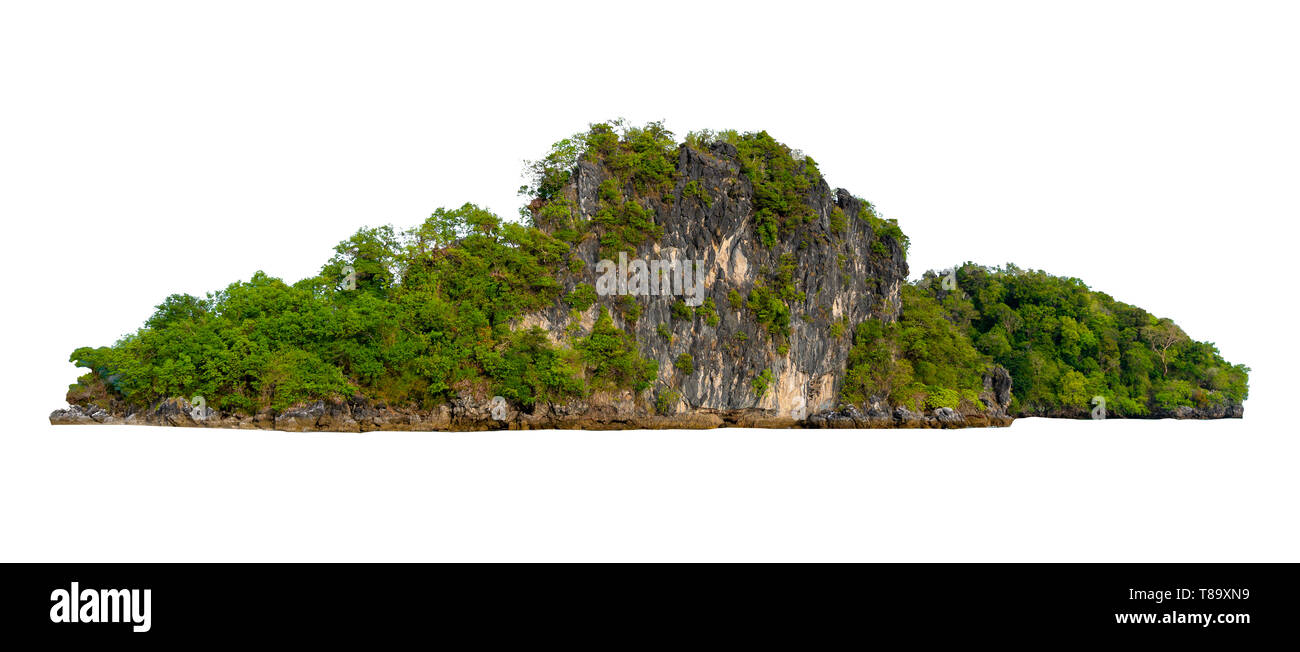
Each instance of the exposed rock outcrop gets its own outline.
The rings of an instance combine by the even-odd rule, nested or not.
[[[593,400],[559,405],[537,404],[531,412],[513,410],[493,416],[494,400],[462,393],[448,405],[435,410],[397,409],[381,404],[371,404],[361,397],[346,401],[318,401],[276,411],[268,410],[255,415],[222,413],[212,410],[203,415],[183,399],[170,399],[148,409],[115,415],[96,405],[74,405],[50,413],[50,422],[55,425],[136,425],[306,432],[459,431],[563,429],[605,430],[630,429],[703,429],[723,427],[788,428],[948,428],[1010,425],[1011,418],[982,412],[960,412],[943,407],[924,414],[898,408],[888,412],[873,408],[865,412],[853,405],[811,415],[801,420],[775,415],[760,409],[717,410],[703,409],[666,416],[649,411],[630,392],[620,396],[593,396]]]
[[[883,238],[884,251],[871,251],[874,234],[868,219],[861,219],[862,203],[845,189],[831,189],[822,179],[806,197],[815,218],[797,226],[772,247],[759,243],[754,226],[754,188],[740,168],[734,146],[718,142],[707,153],[683,145],[679,150],[677,166],[679,177],[670,197],[641,198],[653,210],[664,237],[638,246],[637,257],[644,259],[700,260],[704,270],[704,297],[717,307],[717,324],[695,314],[685,319],[671,312],[677,296],[638,296],[641,312],[634,323],[614,310],[615,325],[635,334],[642,356],[657,361],[659,370],[654,395],[672,388],[681,402],[673,412],[732,414],[753,410],[756,418],[794,420],[836,409],[848,352],[852,345],[851,326],[869,318],[894,321],[901,306],[899,292],[909,270],[898,242]],[[749,296],[756,283],[770,283],[782,264],[792,268],[792,282],[803,298],[790,306],[791,318],[788,338],[774,338],[730,299]],[[591,219],[598,207],[598,187],[612,176],[597,163],[581,162],[567,193],[585,219]],[[598,307],[592,306],[575,320],[566,306],[560,305],[521,320],[524,326],[543,326],[557,343],[563,341],[569,329],[585,330],[594,320]],[[577,245],[576,256],[584,262],[583,271],[564,279],[566,293],[580,283],[595,284],[601,254],[598,240],[590,237]],[[751,382],[766,369],[773,375],[769,391],[758,397]],[[684,353],[694,361],[694,373],[680,374],[673,362]],[[687,184],[703,189],[708,200],[686,195]],[[836,323],[848,325],[848,333],[832,334]],[[836,211],[843,215],[840,224],[831,223]],[[666,327],[671,337],[664,337],[660,327]]]

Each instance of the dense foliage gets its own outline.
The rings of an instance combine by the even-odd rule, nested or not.
[[[456,390],[476,387],[529,407],[537,401],[556,401],[611,387],[644,388],[654,376],[653,363],[641,359],[630,336],[614,327],[603,311],[590,335],[575,340],[573,348],[554,345],[542,329],[512,330],[511,319],[557,302],[561,290],[556,276],[567,264],[569,245],[539,230],[502,221],[489,212],[469,203],[457,209],[437,211],[418,228],[400,234],[389,227],[362,230],[336,247],[336,253],[318,275],[291,285],[260,273],[203,298],[176,294],[162,303],[144,327],[110,347],[76,349],[71,361],[92,371],[70,390],[73,395],[114,398],[139,407],[173,396],[204,396],[211,407],[248,414],[265,407],[280,408],[306,400],[363,394],[392,404],[429,406],[448,399]],[[589,306],[595,297],[589,286],[581,286],[566,298],[573,305]]]
[[[1092,290],[1078,279],[1057,277],[1008,265],[1004,268],[989,268],[968,264],[956,269],[956,290],[946,292],[939,276],[929,272],[920,284],[926,293],[940,302],[951,320],[968,335],[978,349],[1012,372],[1015,400],[1012,410],[1029,415],[1087,410],[1094,395],[1104,397],[1108,412],[1132,417],[1180,407],[1206,408],[1240,403],[1247,395],[1247,367],[1227,363],[1212,343],[1193,341],[1176,324]]]
[[[854,335],[854,345],[850,351],[841,399],[846,402],[860,404],[881,399],[916,410],[942,407],[984,409],[979,397],[985,371],[990,365],[989,359],[975,350],[967,336],[948,319],[942,306],[934,299],[915,287],[906,284],[901,290],[902,306],[899,320],[887,323],[874,318],[858,325]]]
[[[630,126],[621,120],[591,124],[589,129],[553,144],[546,157],[528,163],[526,171],[529,182],[520,188],[520,193],[533,199],[526,216],[538,227],[545,228],[566,242],[577,243],[588,237],[598,238],[603,257],[613,258],[621,251],[634,252],[638,245],[662,238],[662,229],[655,222],[654,200],[672,199],[671,191],[677,179],[675,136],[657,121],[641,127]],[[570,200],[560,192],[571,181],[579,163],[584,161],[600,165],[610,176],[599,187],[597,209],[590,222],[584,223],[577,218]]]

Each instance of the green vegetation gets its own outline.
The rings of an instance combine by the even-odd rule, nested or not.
[[[592,124],[588,130],[556,143],[543,158],[528,165],[526,224],[506,222],[474,204],[435,211],[416,229],[364,228],[339,244],[318,275],[290,284],[260,273],[206,296],[170,295],[142,327],[109,347],[77,348],[70,360],[89,371],[70,388],[70,396],[143,408],[166,398],[202,395],[216,409],[247,414],[320,399],[340,400],[358,394],[394,405],[431,408],[466,390],[502,396],[524,407],[620,389],[646,390],[657,375],[657,363],[640,357],[634,335],[616,327],[610,309],[631,330],[644,309],[633,295],[601,304],[593,285],[579,282],[565,295],[566,275],[584,271],[577,246],[597,242],[602,256],[612,258],[664,238],[657,216],[679,182],[677,142],[660,122],[632,128],[619,120]],[[1109,413],[1136,417],[1181,407],[1220,408],[1246,399],[1248,368],[1227,363],[1213,344],[1194,341],[1175,324],[1088,288],[1080,281],[1017,268],[986,268],[968,264],[957,271],[958,291],[944,291],[933,275],[902,289],[902,312],[897,322],[832,320],[826,309],[798,315],[808,323],[828,324],[831,338],[853,337],[841,399],[854,404],[881,399],[916,410],[940,407],[981,408],[982,376],[993,363],[1007,367],[1014,381],[1013,414],[1085,413],[1093,396],[1105,397]],[[763,132],[705,131],[687,134],[684,145],[705,152],[721,141],[735,147],[741,171],[754,187],[754,230],[765,247],[794,235],[800,248],[832,242],[839,271],[847,272],[856,253],[824,233],[794,229],[814,220],[822,179],[815,162]],[[780,356],[789,353],[792,312],[804,303],[795,255],[783,254],[774,268],[759,273],[747,297],[731,287],[726,295],[729,308],[746,313],[740,329],[721,341],[725,350],[740,351],[753,333],[768,333]],[[870,256],[905,255],[910,243],[895,220],[883,218],[871,203],[859,198],[855,217],[871,227]],[[591,220],[579,216],[569,185],[582,164],[595,165],[601,179]],[[513,327],[524,314],[552,307],[571,317],[559,344],[545,330]],[[711,296],[693,310],[680,298],[670,305],[671,321],[700,319],[715,329],[722,321]],[[710,206],[720,191],[693,180],[682,185],[681,198]],[[852,211],[834,206],[828,217],[832,235],[847,233]],[[774,377],[770,368],[751,380],[756,397],[766,396]],[[672,365],[686,376],[696,371],[690,354],[681,354]],[[671,388],[656,394],[661,412],[681,398]],[[600,309],[590,333],[582,333],[581,316],[595,305]],[[654,328],[660,338],[672,342],[671,322]]]
[[[806,293],[797,290],[795,283],[794,276],[797,266],[797,260],[793,254],[782,254],[777,269],[774,275],[776,289],[779,291],[781,298],[787,301],[800,302],[806,300]]]
[[[657,394],[655,401],[656,412],[661,415],[667,415],[670,408],[680,401],[681,395],[678,391],[669,388],[665,388]]]
[[[717,312],[716,305],[712,297],[708,297],[703,300],[700,306],[695,308],[695,315],[703,318],[706,324],[711,327],[717,327],[720,322],[720,318]]]
[[[1248,367],[1226,363],[1213,343],[1192,341],[1176,324],[1092,290],[1079,280],[1009,266],[991,269],[967,263],[956,271],[958,291],[945,292],[932,272],[922,282],[923,291],[940,302],[950,319],[962,329],[981,352],[1012,372],[1016,411],[1027,414],[1088,410],[1092,396],[1104,396],[1109,414],[1140,416],[1177,407],[1209,408],[1239,403],[1247,397]]]
[[[754,320],[761,326],[765,327],[769,333],[775,336],[785,336],[789,334],[790,322],[790,308],[781,298],[779,292],[767,286],[759,279],[752,288],[746,305],[752,313]]]
[[[683,191],[683,197],[696,199],[703,205],[707,207],[712,206],[712,197],[703,187],[699,180],[693,180],[684,185]]]
[[[634,327],[642,312],[642,308],[639,301],[633,295],[621,295],[615,305],[622,319],[629,325]]]
[[[743,134],[735,144],[739,151],[742,171],[753,183],[756,231],[764,245],[773,246],[779,237],[789,232],[796,224],[813,220],[815,212],[808,202],[808,194],[822,179],[814,161],[809,157],[799,157],[796,152],[772,138],[766,131]]]
[[[830,333],[833,338],[838,339],[842,338],[847,330],[847,319],[841,319],[832,323],[830,327]]]
[[[770,334],[784,338],[789,335],[791,312],[788,302],[803,302],[807,295],[795,288],[794,273],[798,263],[792,254],[783,254],[775,272],[769,275],[770,280],[758,279],[751,290],[746,306],[750,309],[756,322],[767,329]]]
[[[567,242],[579,242],[592,226],[580,222],[562,191],[572,179],[580,161],[600,163],[610,176],[600,188],[600,206],[591,221],[598,226],[603,255],[634,250],[637,245],[662,236],[654,222],[653,201],[671,202],[671,188],[677,179],[676,140],[660,121],[634,128],[621,119],[591,124],[588,130],[555,143],[545,157],[527,164],[528,181],[519,192],[533,199],[528,209],[535,225],[555,229],[556,237]],[[725,142],[735,146],[742,173],[749,179],[754,190],[754,228],[763,245],[773,246],[797,226],[817,218],[811,194],[823,181],[814,159],[775,140],[767,131],[740,133],[733,130],[715,131],[688,132],[684,144],[699,151],[708,151],[715,142]],[[904,250],[908,243],[895,222],[879,218],[869,202],[865,202],[861,217],[869,221],[881,238],[894,238]],[[685,183],[681,196],[711,207],[714,198],[698,179]],[[847,216],[836,206],[829,217],[832,233],[841,234],[847,230]]]
[[[637,246],[643,242],[656,240],[662,237],[662,228],[654,223],[654,210],[646,207],[636,198],[625,198],[615,179],[606,179],[598,188],[599,206],[591,220],[604,228],[600,238],[602,256],[613,259],[621,250],[634,255]]]
[[[754,189],[755,228],[761,241],[767,246],[775,245],[779,237],[784,237],[798,224],[811,221],[816,217],[816,212],[809,201],[809,194],[821,181],[821,175],[814,160],[777,141],[765,131],[740,134],[734,131],[713,132],[705,130],[688,134],[686,144],[702,151],[706,150],[715,142],[728,142],[737,148],[742,172],[749,178]]]
[[[624,184],[630,183],[638,193],[665,192],[671,188],[676,176],[676,152],[678,145],[672,132],[667,130],[661,122],[651,122],[642,127],[629,126],[621,119],[594,124],[583,138],[587,146],[582,155],[585,160],[600,161]]]
[[[692,318],[693,314],[692,310],[686,305],[685,301],[681,299],[676,299],[670,307],[670,312],[674,320],[689,320]]]
[[[601,162],[622,185],[631,184],[637,192],[663,192],[671,189],[676,175],[676,143],[673,133],[665,128],[661,122],[653,122],[641,127],[628,126],[622,119],[590,124],[589,129],[553,144],[550,151],[540,160],[527,162],[528,183],[521,187],[519,193],[543,202],[549,202],[559,197],[565,185],[569,183],[579,161]]]
[[[732,130],[725,130],[717,132],[707,129],[689,132],[684,140],[686,145],[698,151],[707,152],[712,145],[717,142],[725,142],[735,145],[739,140],[740,136],[739,132]]]
[[[870,247],[872,252],[878,256],[884,257],[889,255],[888,248],[882,240],[893,240],[905,254],[910,246],[910,240],[903,232],[895,219],[886,219],[881,217],[873,204],[865,199],[857,198],[860,206],[858,215],[859,219],[867,221],[873,233],[873,237]]]
[[[580,311],[585,311],[595,304],[598,298],[596,290],[592,285],[585,283],[578,283],[566,298],[566,302],[574,308]]]
[[[357,393],[393,404],[429,407],[449,399],[457,390],[479,388],[529,407],[538,400],[561,400],[606,387],[644,388],[654,376],[654,364],[638,357],[633,338],[614,327],[603,309],[592,333],[569,348],[554,345],[542,329],[512,330],[511,320],[559,301],[561,288],[556,278],[569,263],[569,245],[535,228],[501,222],[495,215],[469,203],[457,209],[439,209],[417,228],[399,234],[390,227],[362,229],[335,248],[335,254],[318,275],[291,285],[261,273],[202,298],[186,295],[168,296],[142,328],[110,347],[78,348],[70,361],[89,370],[69,391],[144,408],[168,397],[203,395],[214,409],[250,414],[266,407],[280,409],[302,401],[345,398]],[[595,300],[581,285],[566,298],[576,310]]]
[[[695,370],[693,358],[690,353],[683,353],[674,361],[674,367],[685,375],[691,375]]]
[[[520,188],[520,193],[532,198],[528,212],[537,227],[553,229],[556,238],[575,244],[593,232],[591,224],[581,222],[576,216],[571,203],[562,193],[582,161],[598,163],[611,175],[598,188],[599,205],[591,221],[598,227],[593,233],[600,239],[602,255],[611,258],[621,251],[634,252],[638,244],[662,238],[662,230],[655,222],[655,210],[650,205],[654,198],[671,199],[670,191],[676,179],[676,142],[672,134],[658,121],[639,127],[628,126],[622,119],[590,125],[589,130],[557,142],[543,158],[527,164],[528,183]]]
[[[886,398],[889,403],[917,410],[938,407],[958,407],[964,400],[974,408],[983,409],[978,396],[989,360],[977,351],[962,331],[950,321],[940,303],[913,286],[902,286],[903,304],[899,320],[887,324],[873,318],[858,325],[850,352],[841,397],[845,402],[861,404],[876,398]]]
[[[566,242],[575,243],[579,242],[588,227],[578,216],[572,203],[564,197],[557,197],[547,202],[540,204],[535,219],[535,225],[550,232],[557,238]]]
[[[756,398],[762,398],[767,394],[774,377],[770,369],[764,369],[760,374],[751,381],[751,388]]]
[[[844,212],[839,206],[833,207],[830,215],[829,224],[830,229],[833,234],[838,235],[843,234],[847,229],[847,218]]]
[[[629,387],[638,391],[648,388],[657,374],[657,364],[652,360],[642,359],[637,352],[635,338],[615,327],[607,311],[602,305],[598,317],[590,335],[579,340],[576,346],[591,372],[591,387],[606,390]]]

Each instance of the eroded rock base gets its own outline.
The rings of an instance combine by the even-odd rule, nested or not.
[[[764,428],[947,428],[1009,426],[1013,419],[1001,412],[962,413],[943,407],[924,415],[901,408],[886,412],[879,410],[863,411],[855,407],[811,415],[803,419],[777,416],[760,409],[732,410],[701,410],[666,416],[649,413],[630,396],[598,397],[604,400],[562,405],[537,405],[532,412],[523,412],[464,395],[434,410],[397,409],[380,403],[372,405],[363,399],[336,402],[320,401],[279,411],[265,410],[253,415],[225,414],[196,407],[183,399],[169,399],[149,409],[130,412],[125,409],[92,405],[74,405],[52,412],[50,422],[55,425],[133,425],[274,430],[294,432],[457,431],[568,429],[599,430],[648,429],[705,429],[725,427]]]

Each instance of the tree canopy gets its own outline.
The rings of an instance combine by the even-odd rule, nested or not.
[[[1105,398],[1108,412],[1131,417],[1182,407],[1206,408],[1241,403],[1247,396],[1248,367],[1227,363],[1213,343],[1194,341],[1173,322],[1089,288],[1079,279],[1053,276],[1041,271],[1024,270],[1012,264],[999,268],[989,268],[967,263],[956,270],[956,289],[945,291],[938,275],[929,271],[918,286],[943,307],[949,319],[967,334],[978,350],[1011,371],[1015,397],[1013,410],[1026,414],[1046,414],[1061,411],[1086,411],[1093,396]]]
[[[569,245],[535,228],[507,222],[471,203],[455,209],[438,209],[420,226],[400,233],[391,227],[364,228],[339,244],[319,275],[291,284],[261,273],[202,298],[175,294],[159,305],[144,327],[109,347],[76,349],[70,360],[88,370],[71,392],[103,393],[140,407],[171,397],[203,395],[214,409],[248,413],[267,407],[281,409],[297,402],[362,394],[387,403],[427,407],[449,398],[455,390],[477,385],[525,406],[588,394],[595,387],[642,387],[651,366],[626,344],[628,336],[605,319],[579,347],[557,345],[540,329],[511,329],[512,319],[556,302],[561,289],[555,275],[567,264]]]

